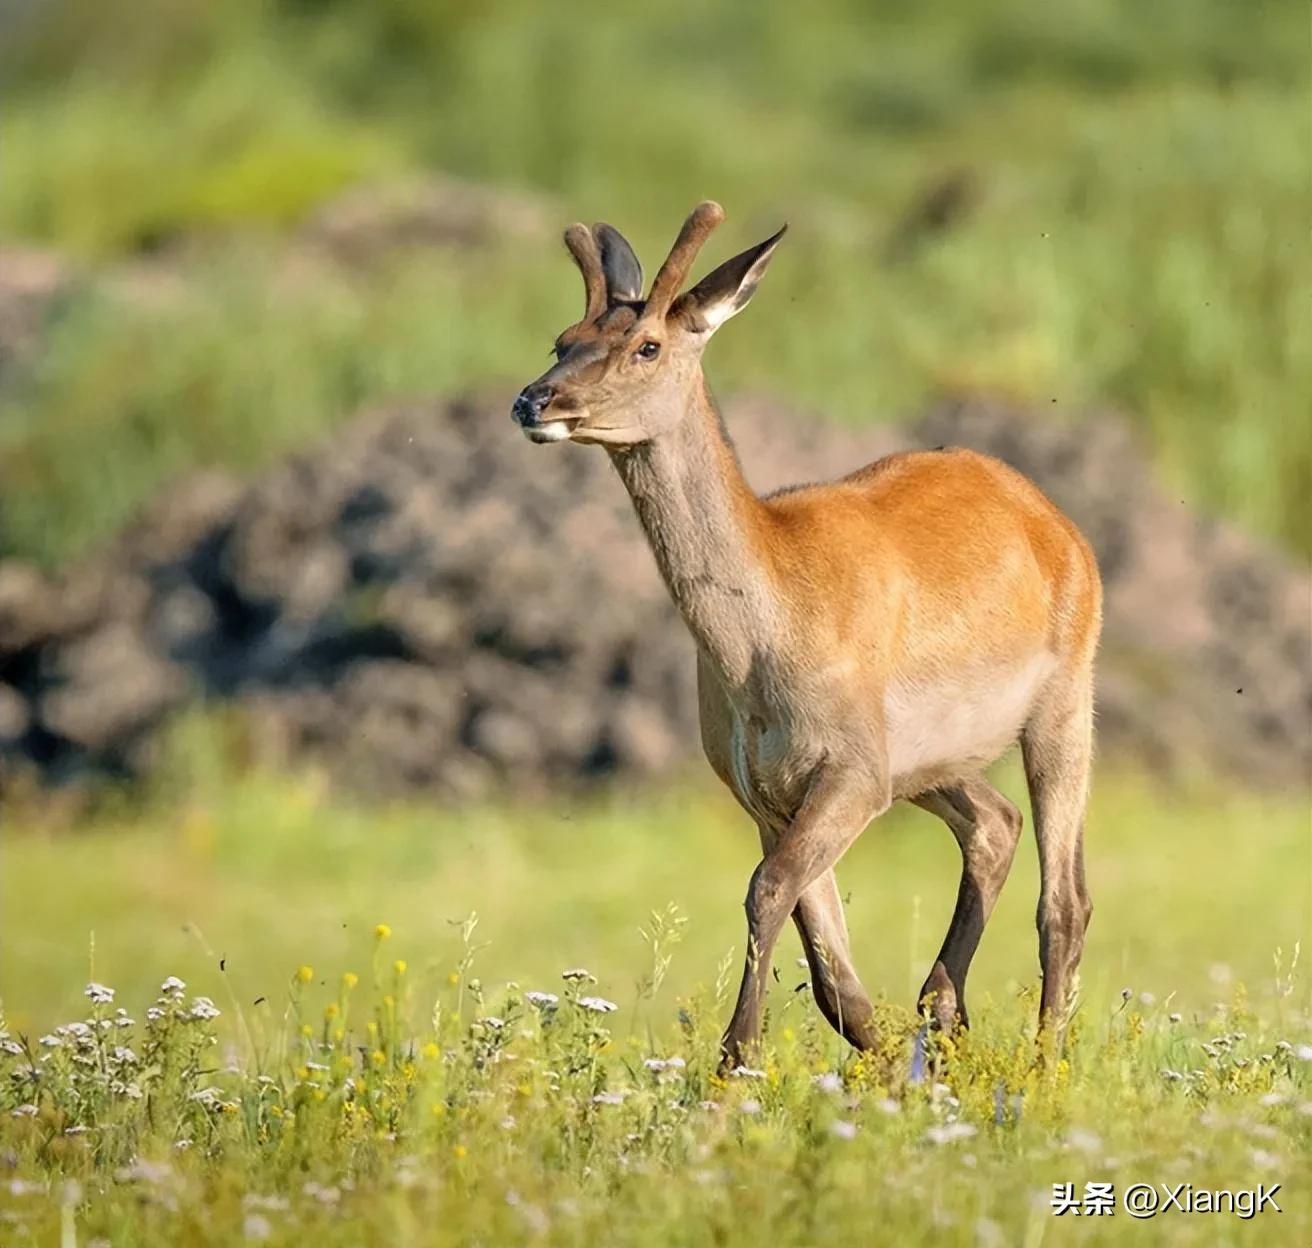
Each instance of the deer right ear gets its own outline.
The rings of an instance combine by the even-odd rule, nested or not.
[[[606,279],[610,303],[639,301],[642,297],[643,274],[641,266],[631,246],[619,231],[605,223],[598,223],[592,231],[599,245],[602,266]]]
[[[671,308],[671,316],[680,317],[696,332],[710,334],[731,317],[746,307],[787,228],[786,224],[771,237],[720,265],[676,300]]]

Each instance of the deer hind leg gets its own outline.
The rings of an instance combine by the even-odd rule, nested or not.
[[[872,1003],[853,966],[847,929],[835,874],[832,867],[804,891],[794,910],[793,918],[801,937],[810,971],[814,996],[822,1015],[841,1036],[858,1049],[873,1049],[876,1039]]]
[[[1085,878],[1083,854],[1083,832],[1092,753],[1092,675],[1085,671],[1079,677],[1055,686],[1045,694],[1022,733],[1022,750],[1030,793],[1040,860],[1041,886],[1037,920],[1043,981],[1040,1011],[1040,1025],[1058,1032],[1063,1027],[1092,909]]]
[[[923,1004],[928,997],[932,1021],[945,1032],[951,1032],[957,1024],[968,1025],[965,995],[966,977],[986,924],[1011,867],[1023,822],[1017,807],[983,778],[973,778],[915,797],[914,803],[944,819],[960,846],[963,864],[956,904],[944,942],[917,1000]]]

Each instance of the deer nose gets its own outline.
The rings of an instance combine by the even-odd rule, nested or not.
[[[531,427],[538,423],[542,413],[550,404],[555,396],[554,386],[543,382],[536,382],[524,388],[514,401],[512,409],[512,416],[521,427]]]

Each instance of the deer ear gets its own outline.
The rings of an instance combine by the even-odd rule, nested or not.
[[[602,266],[606,279],[610,303],[639,301],[642,297],[643,275],[641,266],[632,247],[619,231],[604,223],[599,223],[593,229],[600,248]]]
[[[709,334],[747,305],[787,228],[786,224],[771,237],[720,265],[676,300],[671,309],[671,316],[682,317],[694,331]]]

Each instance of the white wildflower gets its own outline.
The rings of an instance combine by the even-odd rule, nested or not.
[[[204,996],[193,998],[192,1006],[188,1014],[191,1018],[204,1021],[212,1020],[220,1016],[220,1012],[211,999]]]
[[[812,1082],[815,1087],[824,1092],[832,1094],[836,1094],[842,1091],[844,1085],[841,1078],[836,1072],[826,1072],[813,1077]]]
[[[748,1067],[744,1065],[739,1065],[730,1072],[732,1077],[745,1079],[762,1080],[766,1078],[766,1072],[762,1070]]]
[[[974,1136],[978,1131],[972,1124],[956,1122],[933,1126],[927,1129],[926,1138],[935,1145],[947,1145]]]
[[[84,1125],[74,1125],[64,1129],[63,1134],[66,1136],[74,1136],[86,1133],[89,1129]]]
[[[562,972],[561,976],[563,980],[570,982],[580,982],[597,983],[597,978],[584,968],[572,968]]]
[[[833,1136],[842,1140],[853,1140],[857,1134],[857,1125],[851,1122],[839,1120],[831,1124],[830,1131]]]
[[[62,1047],[62,1039],[57,1035],[51,1033],[41,1037],[39,1042],[43,1047],[52,1048]]]
[[[1300,1044],[1295,1051],[1295,1056],[1300,1060],[1306,1062],[1312,1062],[1312,1044]]]
[[[901,1113],[901,1107],[898,1101],[891,1098],[883,1098],[875,1103],[875,1108],[888,1115],[895,1115]]]
[[[258,1213],[251,1213],[246,1215],[243,1224],[243,1235],[246,1240],[254,1242],[262,1242],[268,1239],[272,1233],[272,1226],[268,1218]]]
[[[116,1046],[113,1052],[113,1056],[116,1061],[122,1064],[136,1064],[138,1060],[137,1056],[131,1048],[126,1046]]]
[[[185,991],[187,983],[178,977],[170,975],[162,983],[160,989],[161,993],[181,993]]]
[[[762,1106],[760,1102],[753,1098],[746,1098],[738,1105],[738,1110],[741,1114],[749,1116],[759,1115],[762,1110]]]
[[[577,1005],[581,1008],[595,1013],[604,1014],[614,1012],[619,1008],[615,1003],[600,997],[588,996],[578,998]]]
[[[37,1116],[38,1111],[38,1106],[32,1103],[28,1103],[19,1106],[11,1112],[11,1116],[17,1118]]]
[[[622,1104],[625,1098],[625,1094],[621,1092],[598,1093],[591,1098],[593,1104],[602,1105],[618,1105]]]
[[[15,1056],[20,1056],[24,1054],[24,1050],[21,1044],[9,1039],[0,1040],[0,1050],[8,1054]]]
[[[539,991],[530,991],[525,993],[525,1000],[536,1008],[545,1012],[557,1008],[560,998],[555,993]]]
[[[505,1020],[496,1016],[486,1016],[479,1020],[484,1026],[494,1031],[501,1031],[505,1026]]]
[[[702,1100],[698,1102],[698,1108],[705,1112],[718,1112],[721,1108],[720,1103],[714,1100]]]
[[[149,1006],[146,1011],[146,1016],[148,1021],[155,1022],[165,1017],[165,1011],[161,1008],[157,1006]]]
[[[113,1001],[115,994],[114,989],[92,981],[85,987],[84,994],[95,1004],[109,1004]]]
[[[1170,1022],[1173,1024],[1178,1024],[1182,1019],[1182,1015],[1178,1012],[1172,1012],[1168,1017]]]

